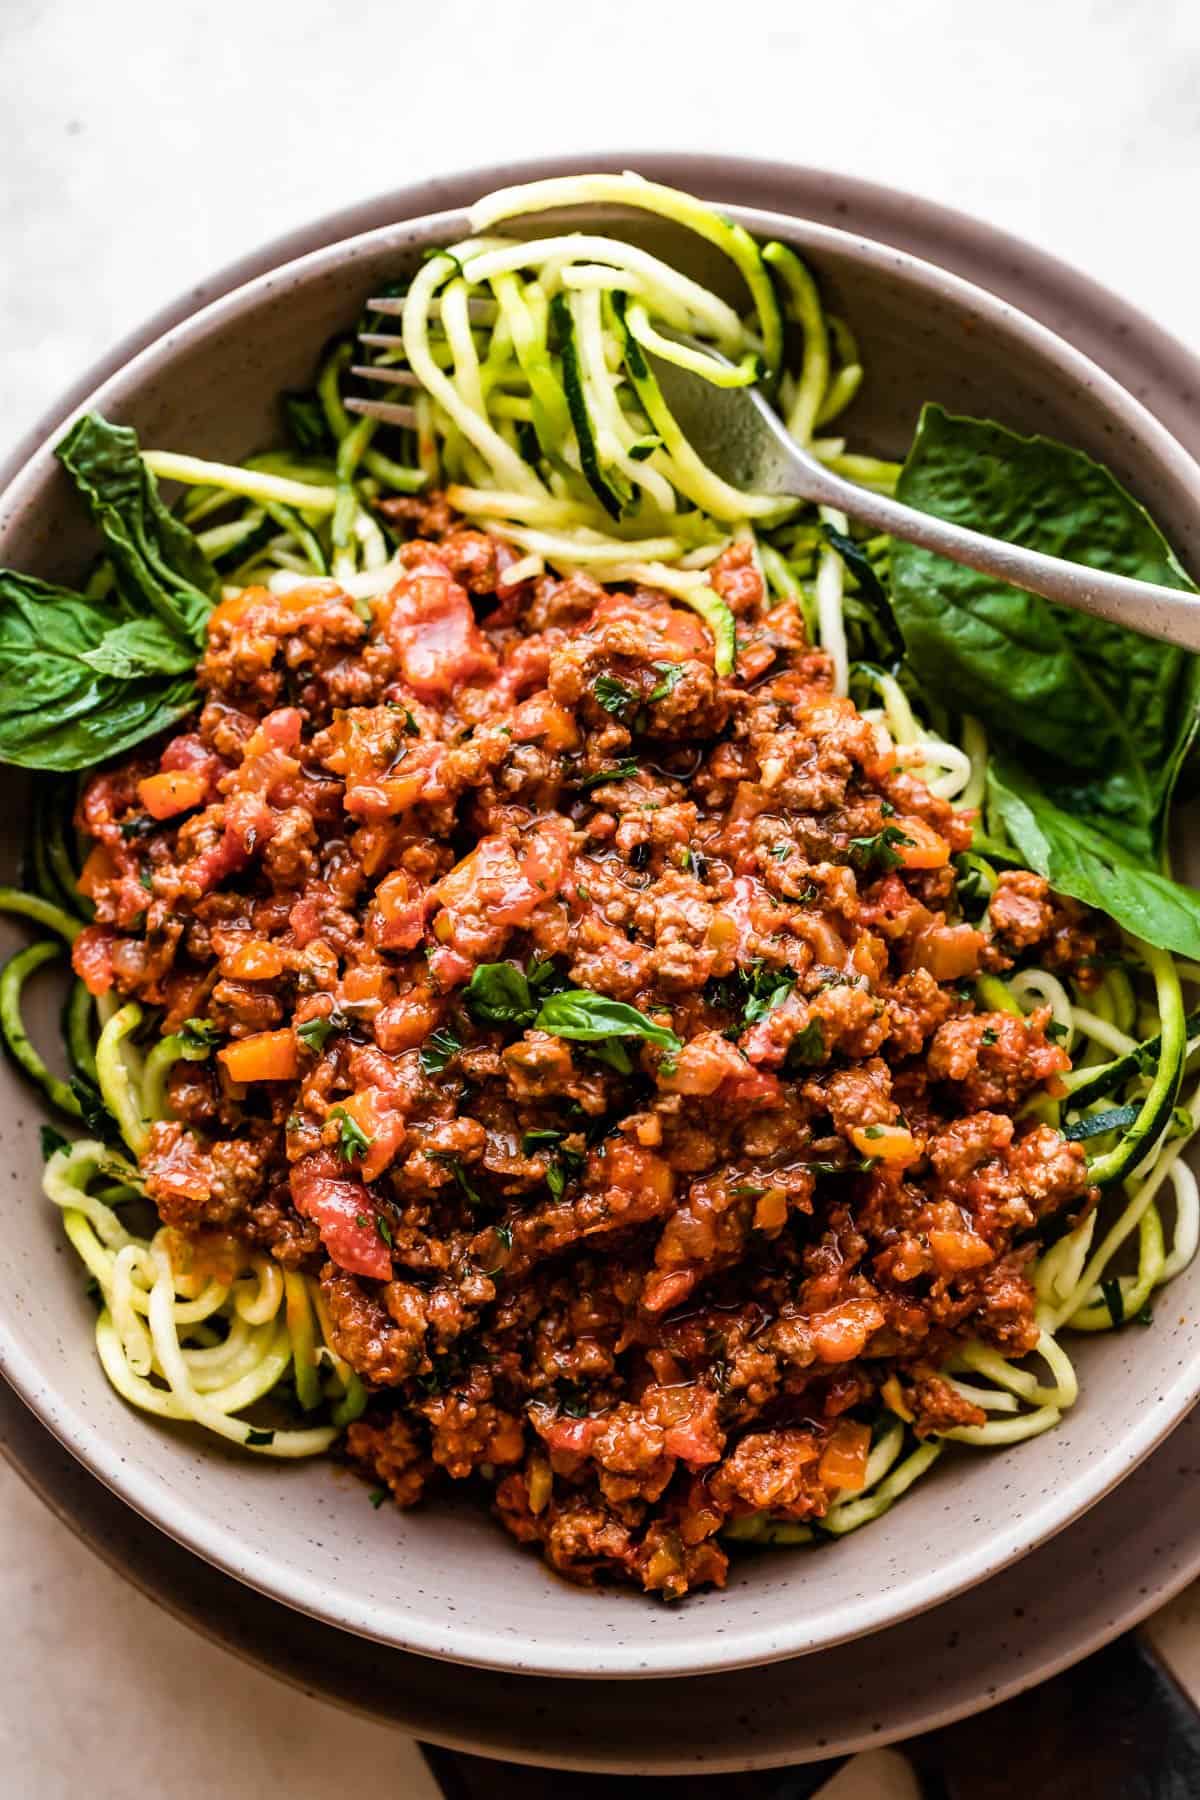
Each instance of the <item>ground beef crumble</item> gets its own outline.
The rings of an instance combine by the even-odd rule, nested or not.
[[[884,1386],[922,1434],[979,1418],[937,1370],[969,1335],[1019,1355],[1037,1339],[1028,1265],[1039,1220],[1090,1204],[1084,1153],[1027,1109],[1069,1066],[1041,1010],[1021,1018],[976,1007],[974,977],[1034,955],[1085,982],[1107,945],[1103,924],[1026,872],[1004,872],[981,917],[959,904],[953,857],[970,843],[971,823],[899,765],[887,735],[832,692],[829,660],[806,642],[799,610],[771,602],[743,545],[725,553],[712,576],[738,618],[738,669],[718,678],[709,635],[692,612],[652,589],[606,591],[585,576],[504,584],[514,556],[434,501],[386,503],[392,528],[413,530],[394,589],[362,609],[330,582],[229,595],[214,611],[199,679],[205,704],[185,732],[89,780],[77,820],[94,844],[81,883],[97,909],[74,954],[87,985],[163,1009],[165,1029],[207,1018],[221,1041],[208,1063],[180,1062],[142,1163],[148,1192],[176,1232],[232,1234],[319,1278],[336,1350],[367,1384],[371,1403],[346,1436],[346,1452],[404,1507],[471,1479],[508,1529],[572,1579],[621,1578],[672,1598],[726,1575],[721,1527],[752,1511],[812,1520],[855,1483]],[[632,1005],[677,1035],[681,1049],[568,1042],[524,1016],[487,1020],[465,998],[474,969],[496,962]],[[186,803],[155,817],[141,784],[174,772]]]

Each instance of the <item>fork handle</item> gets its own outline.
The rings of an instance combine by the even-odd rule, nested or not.
[[[873,492],[834,473],[806,452],[788,446],[795,487],[779,473],[779,492],[794,492],[811,501],[847,513],[874,531],[886,533],[1021,589],[1189,651],[1200,652],[1200,596],[1049,556],[958,526]]]

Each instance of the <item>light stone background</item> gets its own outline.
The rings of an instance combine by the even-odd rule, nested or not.
[[[707,0],[508,0],[502,5],[465,0],[209,0],[202,8],[157,0],[0,0],[0,447],[14,439],[89,361],[159,306],[225,262],[323,212],[428,173],[521,156],[631,146],[731,152],[835,166],[970,210],[1049,249],[1117,288],[1194,346],[1200,342],[1195,221],[1200,155],[1200,7],[1192,0],[905,0],[761,0],[744,8]],[[412,1749],[393,1733],[299,1698],[187,1633],[92,1559],[0,1468],[0,1800],[111,1800],[139,1790],[174,1800],[237,1800],[278,1790],[292,1800],[365,1792],[417,1800],[434,1792]],[[1200,1603],[1186,1595],[1154,1627],[1182,1677],[1200,1693]],[[913,1791],[895,1758],[860,1758],[835,1784],[839,1800],[901,1800]]]

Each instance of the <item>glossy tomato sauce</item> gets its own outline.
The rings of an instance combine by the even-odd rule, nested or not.
[[[974,978],[1031,953],[1086,980],[1104,927],[1023,871],[1004,874],[986,912],[960,904],[954,858],[970,842],[971,818],[933,796],[880,728],[831,692],[829,659],[807,643],[798,609],[767,597],[747,545],[725,551],[711,578],[738,618],[737,671],[719,679],[701,621],[663,593],[546,577],[505,585],[513,554],[430,503],[390,503],[412,531],[395,588],[368,606],[319,581],[281,595],[247,589],[216,607],[199,676],[204,709],[174,740],[91,778],[78,817],[95,845],[80,883],[97,908],[74,953],[86,983],[163,1009],[165,1032],[200,1018],[213,1027],[214,1055],[177,1064],[141,1168],[162,1220],[199,1241],[234,1236],[320,1278],[335,1348],[368,1385],[369,1408],[347,1434],[347,1454],[407,1506],[470,1478],[502,1523],[572,1578],[618,1577],[671,1597],[725,1577],[722,1526],[752,1511],[810,1520],[862,1484],[873,1424],[886,1406],[921,1434],[983,1419],[938,1373],[954,1344],[971,1336],[1018,1355],[1037,1340],[1028,1264],[1048,1215],[1078,1216],[1092,1201],[1083,1153],[1029,1108],[1069,1065],[1042,1012],[980,1011]],[[584,1024],[618,1001],[649,1028],[579,1037],[546,1028],[565,989]]]

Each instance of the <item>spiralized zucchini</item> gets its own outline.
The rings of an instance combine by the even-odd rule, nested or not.
[[[839,472],[883,492],[895,486],[897,465],[857,453],[829,432],[864,380],[857,346],[793,248],[755,241],[692,197],[627,174],[538,181],[489,196],[471,212],[473,236],[431,256],[403,288],[377,298],[360,348],[344,339],[327,354],[312,394],[283,397],[294,445],[231,466],[162,450],[146,453],[147,467],[184,488],[179,511],[230,589],[335,579],[363,609],[396,580],[395,545],[379,500],[441,488],[456,511],[520,551],[510,584],[552,571],[659,589],[695,611],[712,634],[717,673],[730,673],[738,651],[734,621],[710,570],[729,545],[748,543],[776,601],[796,608],[832,663],[835,693],[854,693],[881,746],[953,806],[976,817],[984,802],[989,743],[978,721],[922,715],[875,602],[888,540],[855,538],[845,516],[732,489],[696,456],[666,406],[646,353],[676,361],[719,388],[761,381],[795,437]],[[91,909],[79,893],[71,794],[51,785],[37,794],[30,889],[0,888],[0,909],[45,934],[15,954],[0,974],[0,1028],[14,1060],[62,1114],[110,1134],[51,1149],[43,1185],[99,1291],[96,1348],[113,1387],[132,1404],[165,1420],[190,1421],[257,1453],[289,1459],[322,1453],[366,1403],[363,1384],[338,1354],[318,1283],[233,1247],[219,1267],[195,1267],[184,1242],[164,1226],[140,1235],[124,1222],[143,1204],[137,1161],[169,1107],[168,1077],[177,1060],[207,1055],[202,1037],[159,1034],[156,1018],[73,983],[63,1015],[72,1080],[55,1073],[32,1042],[22,1014],[24,984],[75,940]],[[759,1512],[731,1520],[724,1535],[755,1546],[813,1545],[877,1519],[934,1466],[947,1441],[996,1448],[1049,1430],[1078,1399],[1079,1381],[1062,1336],[1149,1321],[1153,1295],[1190,1263],[1200,1243],[1200,1189],[1182,1154],[1200,1124],[1200,996],[1199,967],[1127,941],[1122,962],[1086,993],[1047,968],[978,978],[979,1006],[1016,1015],[1044,1006],[1073,1063],[1070,1075],[1029,1109],[1085,1144],[1101,1204],[1041,1249],[1033,1265],[1039,1336],[1033,1357],[1017,1361],[980,1342],[960,1346],[942,1376],[984,1419],[917,1438],[897,1382],[886,1384],[861,1485],[812,1523]],[[606,231],[555,224],[543,237],[506,234],[508,224],[578,205],[615,207],[695,233],[727,261],[728,287],[718,295],[612,225]],[[407,409],[411,423],[382,425],[346,407],[356,357],[395,374],[375,391]],[[999,880],[995,831],[959,860],[960,894],[982,914]],[[113,572],[101,562],[88,592],[107,593]]]

